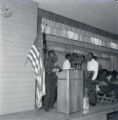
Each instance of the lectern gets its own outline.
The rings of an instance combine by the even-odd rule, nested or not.
[[[57,85],[57,111],[62,112],[68,114],[69,114],[77,112],[81,112],[83,107],[83,71],[79,70],[71,69],[73,70],[65,70],[61,72],[57,73],[58,78]]]

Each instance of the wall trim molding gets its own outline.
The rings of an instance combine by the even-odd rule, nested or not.
[[[92,44],[81,41],[74,40],[68,39],[61,37],[53,35],[51,35],[47,34],[46,37],[47,42],[47,46],[50,47],[47,49],[52,49],[58,51],[66,51],[64,52],[79,51],[79,50],[89,53],[87,52],[93,51],[100,54],[104,54],[102,53],[109,55],[113,55],[118,56],[118,54],[117,50],[111,49],[113,48],[108,48],[101,46],[96,45],[92,45]]]
[[[43,10],[45,9],[38,8],[38,13],[40,16],[40,17],[55,21],[60,23],[68,25],[72,27],[79,28],[79,29],[94,33],[95,34],[96,34],[106,37],[111,38],[115,40],[118,40],[118,35],[116,34],[111,33],[95,27],[91,26],[81,22],[76,21],[66,17],[59,15],[49,11]]]

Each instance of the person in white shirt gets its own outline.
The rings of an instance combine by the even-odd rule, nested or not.
[[[65,56],[65,60],[62,67],[64,69],[62,70],[67,70],[71,68],[70,60],[71,58],[71,54],[66,54]]]
[[[93,73],[92,81],[94,81],[97,78],[97,75],[98,75],[99,64],[98,61],[95,59],[95,56],[92,57],[92,58],[90,58],[90,61],[87,63],[87,69],[88,71],[92,71]],[[90,53],[89,53],[90,54]],[[90,57],[91,57],[91,56]]]
[[[88,52],[88,56],[87,69],[88,73],[87,80],[87,84],[89,99],[89,101],[91,105],[96,105],[97,100],[96,95],[96,79],[98,74],[99,64],[97,60],[97,59],[91,51],[89,54]]]

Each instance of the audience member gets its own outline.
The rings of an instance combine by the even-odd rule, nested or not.
[[[111,86],[111,80],[112,76],[111,73],[106,70],[107,71],[104,70],[102,74],[102,78],[100,82],[99,81],[100,87],[101,92],[106,93],[108,93],[112,91]]]

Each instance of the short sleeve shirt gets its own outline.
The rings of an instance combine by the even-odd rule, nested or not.
[[[89,71],[93,71],[94,73],[92,80],[95,80],[97,77],[98,73],[99,63],[95,60],[93,59],[87,63],[87,70]]]
[[[66,70],[71,68],[71,64],[70,64],[69,60],[66,59],[63,64],[63,70]]]

